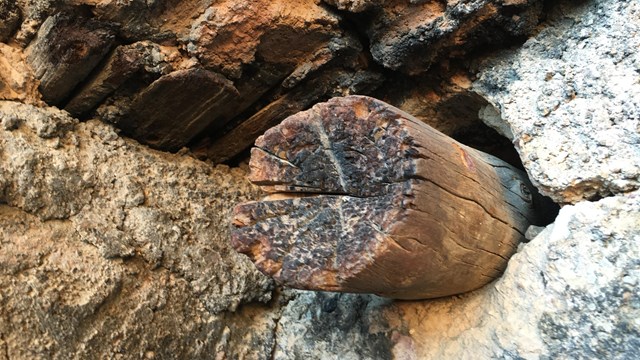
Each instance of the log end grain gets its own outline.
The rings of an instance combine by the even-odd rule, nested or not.
[[[333,99],[290,117],[260,137],[252,150],[250,180],[271,194],[261,201],[242,204],[235,208],[232,223],[232,243],[236,250],[249,256],[259,269],[282,284],[303,289],[374,293],[400,299],[434,298],[473,290],[493,280],[501,274],[527,228],[536,218],[525,175],[504,162],[458,143],[405,113],[378,100],[359,95]]]

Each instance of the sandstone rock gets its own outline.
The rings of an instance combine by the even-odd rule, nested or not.
[[[636,36],[640,29],[640,4],[633,2],[621,2],[600,0],[573,5],[568,4],[559,6],[549,20],[551,24],[517,50],[508,52],[488,61],[482,68],[473,88],[494,106],[513,135],[513,140],[532,179],[543,192],[559,202],[569,203],[627,192],[640,187],[640,38]]]
[[[511,260],[504,276],[489,286],[470,294],[428,302],[391,302],[369,295],[350,295],[298,292],[286,306],[277,328],[275,358],[344,359],[364,359],[389,358],[389,352],[399,359],[484,358],[533,359],[556,358],[566,356],[573,358],[631,358],[640,351],[640,297],[635,289],[640,279],[640,191],[628,195],[608,198],[595,203],[583,202],[562,209],[556,221],[518,252]]]
[[[25,62],[21,51],[5,44],[0,43],[0,100],[12,100],[35,104],[39,103],[40,95],[38,91],[38,84],[31,70]]]

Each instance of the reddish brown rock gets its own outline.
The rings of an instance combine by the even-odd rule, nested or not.
[[[17,49],[5,44],[0,43],[0,100],[13,100],[28,103],[39,103],[40,95],[38,91],[38,84],[31,70],[24,60],[22,52]]]
[[[118,46],[108,57],[104,65],[95,71],[93,76],[88,79],[66,105],[64,109],[77,116],[86,115],[89,111],[94,109],[103,101],[126,83],[136,76],[136,73],[149,73],[153,72],[144,69],[145,66],[152,66],[150,59],[161,52],[159,48],[156,44],[149,42],[138,42],[133,44]]]
[[[329,84],[345,83],[340,78],[330,79],[322,75],[328,68],[346,69],[354,76],[362,67],[352,65],[362,49],[358,41],[340,27],[338,16],[311,0],[300,0],[292,2],[240,2],[224,1],[211,4],[190,1],[158,3],[147,6],[138,1],[114,2],[75,1],[74,5],[87,5],[97,20],[117,24],[118,35],[125,39],[145,41],[118,47],[73,95],[66,107],[71,113],[88,116],[95,111],[102,119],[118,125],[128,135],[156,148],[174,151],[188,144],[194,138],[206,139],[211,144],[247,119],[257,117],[261,109],[274,102],[287,103],[289,108],[296,111],[307,107],[322,96],[327,97],[336,92]],[[296,89],[295,94],[287,95],[290,90],[304,85],[308,78],[324,77],[326,84],[316,89]],[[243,151],[255,139],[255,135],[236,149],[225,148],[227,153],[216,156],[216,160],[233,156]],[[206,74],[205,79],[218,78],[214,83],[225,83],[221,95],[205,81],[199,85],[199,74]],[[274,123],[272,118],[257,126],[261,133]],[[149,63],[165,62],[168,66],[158,69]],[[290,100],[305,92],[310,94],[303,100]]]
[[[276,125],[289,116],[308,108],[324,98],[352,93],[370,93],[382,83],[382,76],[374,72],[363,70],[355,72],[342,69],[332,69],[315,76],[302,86],[298,86],[264,107],[249,118],[243,121],[223,136],[217,139],[211,144],[201,144],[203,156],[215,162],[223,162],[231,159],[250,147],[257,138],[268,129]],[[197,147],[196,152],[200,153]]]

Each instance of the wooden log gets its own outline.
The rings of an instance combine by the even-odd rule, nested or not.
[[[461,144],[396,108],[377,100],[360,95],[333,99],[290,117],[257,139],[250,160],[250,180],[271,194],[261,201],[241,204],[235,207],[232,222],[232,243],[236,250],[249,256],[260,270],[282,284],[301,289],[372,293],[399,299],[418,299],[439,297],[474,290],[495,279],[502,273],[529,225],[537,222],[532,197],[534,190],[524,174],[501,160]]]
[[[69,102],[65,105],[65,110],[75,116],[82,116],[95,108],[110,95],[143,68],[145,62],[145,58],[153,56],[152,53],[158,46],[150,42],[144,41],[131,44],[118,46],[107,58],[104,65],[93,74],[80,88]]]
[[[204,69],[196,68],[176,71],[161,77],[144,90],[138,94],[132,103],[130,113],[126,123],[122,122],[122,127],[141,141],[154,147],[172,151],[178,150],[209,125],[217,120],[225,110],[225,105],[235,100],[238,93],[232,82],[220,75]],[[196,104],[192,106],[184,106],[184,104]]]
[[[115,35],[108,25],[96,20],[59,13],[48,18],[39,29],[37,36],[26,49],[27,59],[40,83],[39,88],[44,100],[51,105],[59,105],[69,96],[72,91],[98,64],[110,50],[115,41]]]
[[[224,135],[216,140],[204,150],[206,154],[205,157],[215,163],[224,162],[236,156],[249,148],[258,137],[267,130],[281,122],[289,116],[308,108],[315,103],[332,95],[355,88],[361,93],[373,91],[383,81],[377,73],[366,71],[350,71],[334,68],[323,72],[313,77],[303,84],[294,88],[267,105]]]

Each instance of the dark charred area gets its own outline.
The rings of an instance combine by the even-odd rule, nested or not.
[[[44,33],[28,43],[31,63],[41,84],[44,100],[53,105],[61,106],[82,119],[98,118],[116,125],[127,135],[155,148],[175,152],[187,146],[197,158],[220,162],[238,163],[258,136],[287,117],[333,97],[356,94],[373,95],[409,112],[443,132],[472,131],[471,122],[477,122],[478,99],[466,85],[473,78],[468,60],[495,48],[519,41],[532,31],[540,14],[541,1],[519,1],[507,6],[485,1],[454,5],[436,1],[407,4],[396,1],[383,5],[374,2],[348,5],[338,2],[307,6],[304,13],[283,15],[266,5],[264,13],[256,11],[260,4],[245,4],[238,7],[243,21],[255,23],[252,28],[221,15],[218,20],[206,19],[207,6],[183,1],[157,1],[149,5],[138,0],[94,5],[90,3],[52,4],[36,13]],[[19,12],[26,14],[23,21],[36,16],[34,9],[6,4],[7,27]],[[217,77],[230,81],[219,88],[208,80]],[[56,70],[40,71],[54,62],[58,64]],[[223,11],[224,5],[212,5],[210,9]],[[149,93],[161,100],[149,103]],[[308,26],[299,28],[300,18],[307,22]],[[246,49],[238,48],[234,43],[244,43]],[[18,32],[17,37],[29,36]]]
[[[232,224],[232,242],[236,250],[249,256],[259,269],[282,284],[303,289],[376,293],[399,298],[437,297],[472,289],[500,274],[530,224],[537,221],[529,182],[521,172],[492,156],[470,149],[396,108],[368,97],[352,96],[333,99],[290,117],[257,139],[251,155],[249,180],[270,194],[262,200],[235,206]],[[403,261],[413,265],[406,281],[398,283]],[[455,280],[448,277],[446,267],[454,263],[451,273],[469,274]],[[425,271],[434,275],[425,277],[418,274]]]

